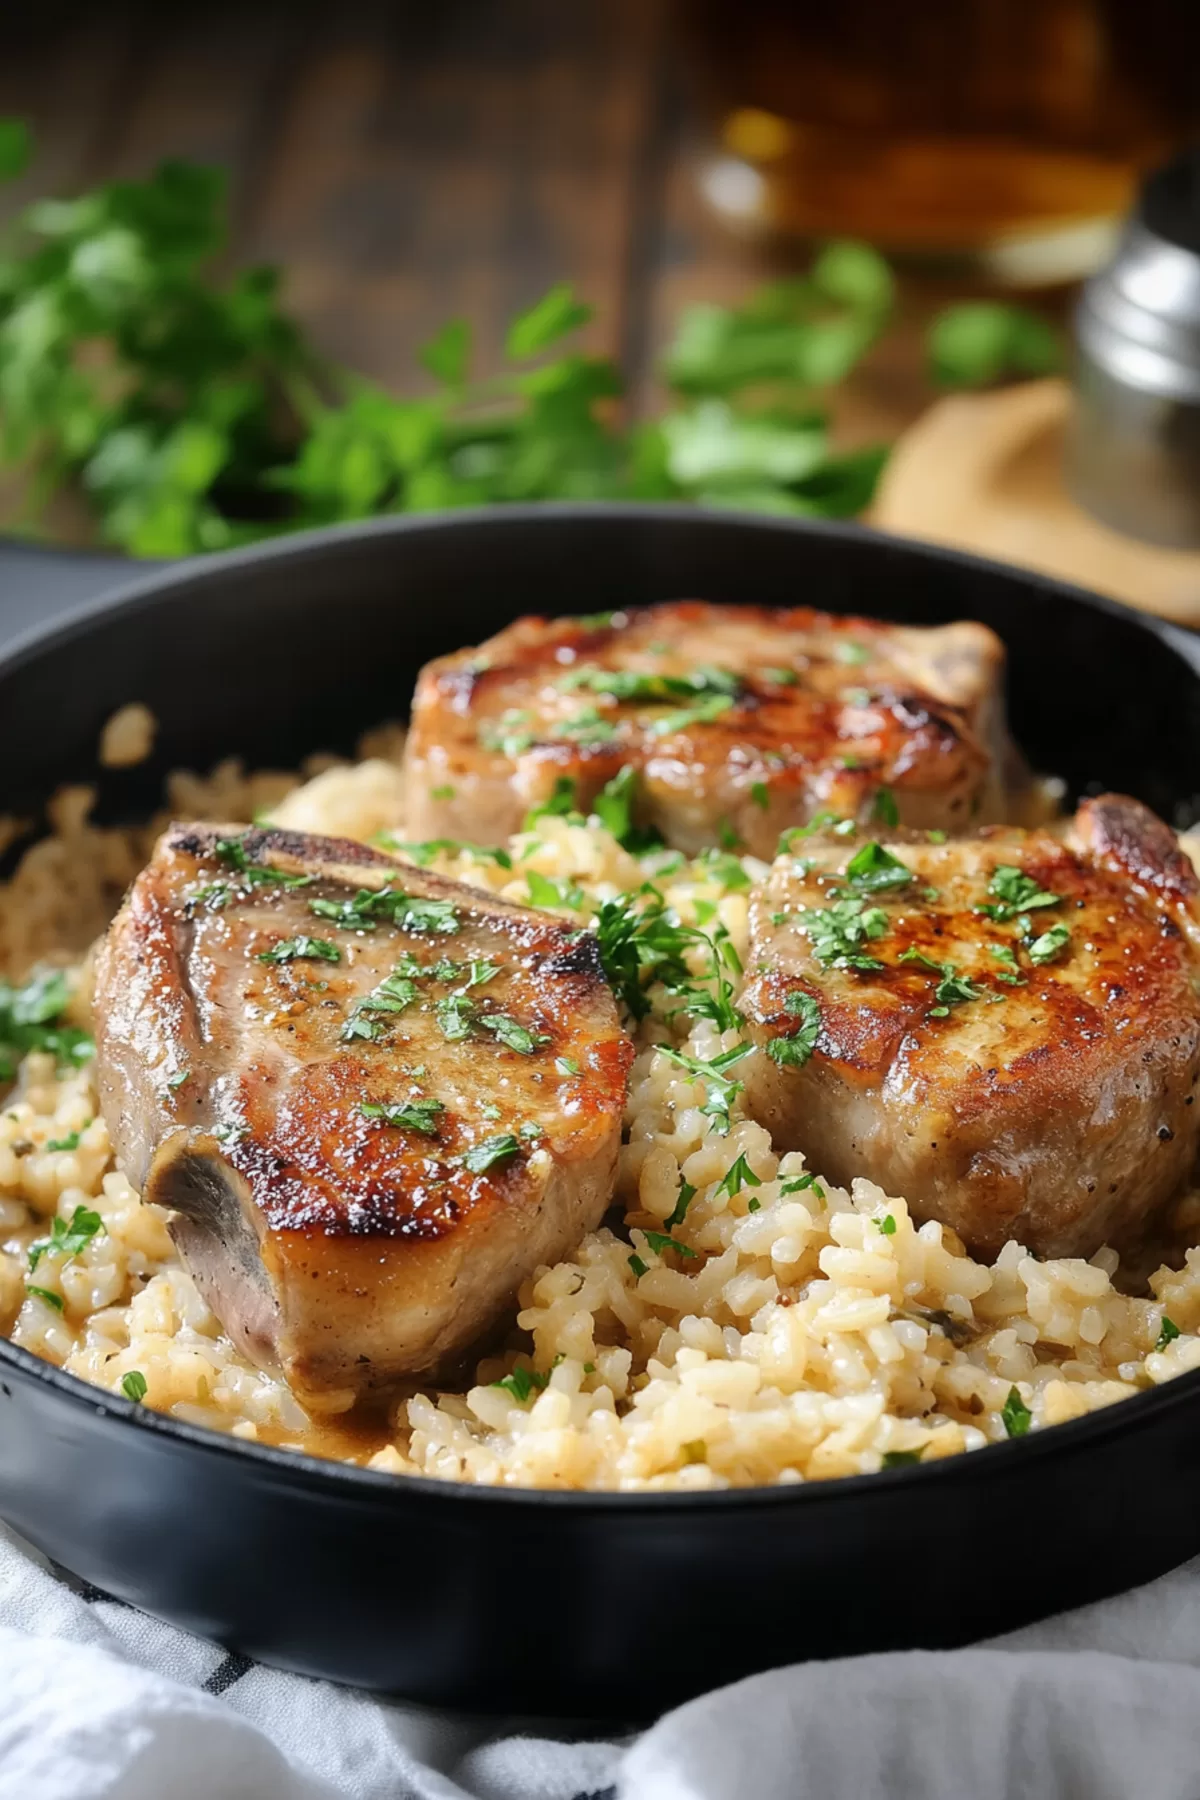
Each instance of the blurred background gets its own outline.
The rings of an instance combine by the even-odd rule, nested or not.
[[[281,301],[321,358],[403,396],[430,388],[417,356],[452,320],[470,322],[474,379],[499,370],[511,318],[564,281],[593,310],[579,343],[618,365],[625,394],[595,402],[625,430],[669,407],[662,361],[694,309],[743,309],[762,288],[807,268],[816,245],[849,238],[889,260],[895,287],[860,304],[876,314],[825,382],[806,363],[804,406],[820,401],[831,456],[881,446],[891,452],[870,515],[885,524],[1042,564],[1181,617],[1200,616],[1200,541],[1148,544],[1096,522],[1071,496],[1063,470],[1072,313],[1080,282],[1108,262],[1143,175],[1200,137],[1200,18],[1193,0],[841,0],[834,6],[795,0],[442,0],[434,6],[246,0],[240,5],[72,5],[46,0],[0,25],[0,114],[28,125],[33,148],[0,189],[0,218],[11,223],[31,202],[149,176],[163,157],[216,167],[228,174],[228,240],[211,261],[217,275],[256,262],[279,266]],[[757,473],[712,488],[685,476],[698,465],[694,430],[682,460],[672,437],[637,492],[755,503]],[[173,544],[78,506],[65,491],[50,494],[49,531],[77,542],[98,535],[147,554]],[[812,297],[780,299],[722,330],[763,347],[766,324],[810,317]],[[112,476],[69,446],[54,466],[94,498]],[[0,265],[0,428],[25,402],[4,384],[4,271]],[[724,405],[731,392],[709,369],[674,390]],[[950,330],[941,360],[929,326],[961,302],[986,304]],[[771,476],[772,488],[810,512],[815,486]],[[358,512],[400,503],[396,478]],[[7,460],[16,468],[33,438],[15,431]],[[852,482],[828,510],[857,511]],[[25,501],[10,501],[9,518],[30,529]],[[969,340],[956,363],[955,329]]]

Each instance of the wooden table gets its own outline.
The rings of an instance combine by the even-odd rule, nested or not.
[[[0,111],[28,117],[41,146],[33,169],[0,196],[0,212],[46,192],[67,194],[107,176],[140,176],[167,154],[220,164],[230,172],[235,257],[284,265],[287,297],[327,353],[399,390],[421,381],[413,353],[449,316],[464,315],[475,326],[481,368],[495,363],[506,319],[558,279],[569,278],[598,311],[590,342],[621,359],[635,409],[653,402],[655,357],[686,302],[739,297],[787,261],[734,239],[708,216],[698,196],[696,172],[712,141],[698,79],[673,24],[670,0],[444,0],[418,6],[355,0],[242,0],[242,4],[75,4],[43,0],[2,27]],[[896,326],[837,400],[838,438],[847,444],[891,439],[930,399],[919,355],[922,323],[963,285],[905,278]]]

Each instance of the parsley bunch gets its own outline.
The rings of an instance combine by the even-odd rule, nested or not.
[[[102,539],[137,555],[168,556],[226,548],[273,533],[397,512],[538,499],[684,498],[785,513],[836,515],[858,512],[870,498],[885,453],[877,449],[834,456],[813,393],[843,379],[886,323],[893,289],[886,263],[864,245],[834,244],[821,254],[807,277],[767,287],[743,308],[693,307],[684,314],[664,370],[676,400],[663,418],[630,426],[615,405],[622,385],[612,361],[563,345],[592,315],[564,283],[511,322],[501,374],[475,379],[470,326],[451,319],[419,355],[433,390],[402,398],[321,359],[279,301],[279,271],[254,267],[227,278],[215,272],[229,242],[225,182],[221,172],[174,160],[143,181],[111,181],[78,198],[40,201],[18,215],[0,250],[0,463],[22,473],[25,526],[33,529],[49,497],[66,486],[83,494]],[[0,178],[22,172],[33,146],[21,122],[0,120]]]

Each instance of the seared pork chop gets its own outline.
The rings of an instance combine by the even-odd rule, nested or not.
[[[342,840],[271,830],[174,826],[161,841],[114,923],[100,956],[94,1000],[100,1099],[120,1163],[148,1200],[170,1209],[172,1234],[199,1287],[234,1340],[257,1362],[277,1362],[300,1395],[336,1405],[407,1372],[431,1370],[489,1326],[537,1264],[553,1261],[598,1222],[610,1199],[632,1046],[620,1028],[593,939],[553,919]]]
[[[830,839],[795,842],[753,898],[745,1007],[752,1035],[767,1052],[744,1065],[748,1104],[782,1147],[803,1148],[812,1166],[841,1185],[860,1175],[907,1199],[917,1217],[951,1225],[974,1251],[990,1257],[1012,1239],[1043,1255],[1090,1255],[1103,1243],[1130,1244],[1191,1171],[1200,1137],[1200,936],[1196,876],[1169,829],[1136,801],[1109,795],[1083,803],[1062,840],[1045,831],[987,830],[965,841]]]
[[[523,618],[475,650],[461,651],[428,664],[419,678],[406,754],[409,835],[502,845],[562,776],[573,781],[582,807],[625,765],[640,771],[640,823],[659,829],[668,842],[694,855],[731,831],[755,855],[772,856],[782,829],[804,824],[822,810],[868,820],[881,786],[890,790],[901,822],[916,827],[958,828],[1004,817],[1004,767],[1009,758],[1002,703],[1003,648],[987,627],[966,622],[929,630],[798,609],[776,610],[688,602],[615,613],[598,620]]]

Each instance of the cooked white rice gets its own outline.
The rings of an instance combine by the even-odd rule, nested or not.
[[[1012,1243],[990,1268],[971,1259],[951,1230],[911,1221],[905,1201],[861,1180],[848,1192],[821,1182],[796,1188],[804,1156],[779,1153],[735,1097],[727,1134],[702,1112],[703,1087],[655,1048],[671,1042],[704,1059],[739,1040],[701,1019],[686,1037],[662,1016],[673,1008],[663,993],[639,1031],[618,1184],[624,1230],[600,1229],[522,1288],[511,1345],[454,1392],[425,1388],[369,1423],[309,1418],[277,1377],[253,1367],[233,1348],[175,1256],[162,1215],[116,1173],[88,1071],[57,1072],[49,1055],[28,1055],[0,1122],[0,1331],[60,1366],[115,1392],[129,1376],[150,1406],[198,1424],[390,1470],[479,1483],[632,1490],[791,1482],[875,1471],[895,1460],[931,1460],[1076,1417],[1200,1365],[1200,1248],[1188,1250],[1182,1269],[1160,1268],[1141,1297],[1118,1291],[1116,1253],[1040,1262]],[[58,799],[55,835],[34,848],[0,899],[0,957],[12,976],[49,957],[78,970],[77,1008],[86,1015],[87,948],[148,851],[150,833],[101,831],[87,825],[91,796],[79,789]],[[663,862],[680,865],[655,879],[685,924],[710,902],[740,952],[746,947],[747,892],[728,888],[718,865],[629,856],[601,826],[548,818],[512,844],[512,870],[465,856],[439,857],[435,867],[524,902],[530,869],[598,901],[638,887]],[[175,777],[170,797],[174,815],[246,821],[265,811],[294,827],[366,838],[402,819],[398,733],[374,734],[359,765],[326,767],[306,783],[224,765],[209,778]],[[82,1206],[103,1222],[82,1249],[31,1249],[59,1218],[63,1232]],[[698,1192],[671,1236],[693,1254],[656,1254],[643,1234],[662,1231],[684,1180]],[[1200,1202],[1188,1195],[1175,1212],[1180,1242],[1200,1236]]]

